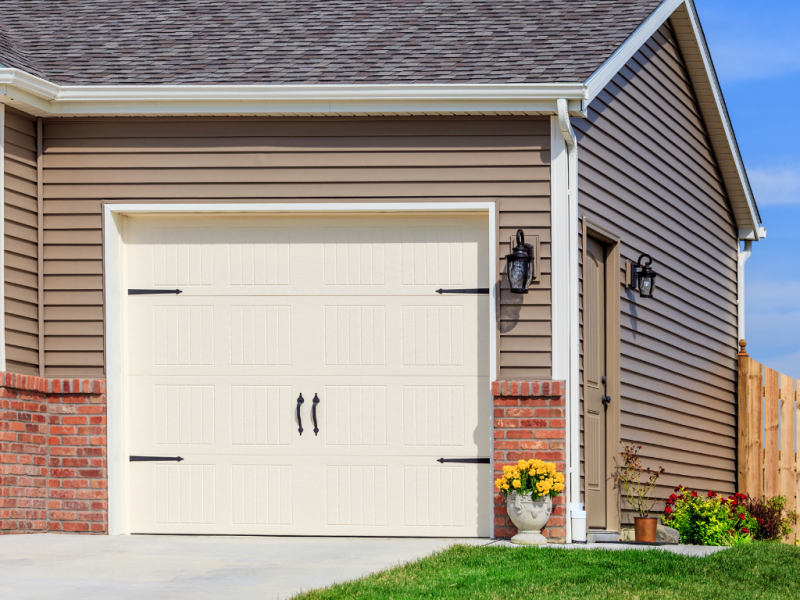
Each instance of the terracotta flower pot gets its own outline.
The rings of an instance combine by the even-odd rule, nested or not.
[[[519,495],[514,491],[507,499],[507,510],[512,522],[517,527],[518,533],[510,541],[515,544],[524,545],[547,545],[547,540],[540,532],[545,527],[552,511],[552,500],[549,496],[534,501],[531,494]]]
[[[648,542],[652,543],[656,542],[658,518],[646,518],[634,517],[635,542]]]

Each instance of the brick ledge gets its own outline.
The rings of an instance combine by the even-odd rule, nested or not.
[[[550,380],[530,381],[513,380],[509,381],[494,381],[491,386],[493,397],[507,396],[512,397],[559,397],[564,394],[566,386],[565,381],[561,380]]]
[[[79,379],[47,378],[31,375],[26,375],[10,372],[0,372],[0,387],[50,394],[106,394],[106,379]]]

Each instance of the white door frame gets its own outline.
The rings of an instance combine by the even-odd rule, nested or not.
[[[478,202],[370,203],[320,203],[298,204],[283,203],[219,204],[104,204],[104,255],[107,391],[108,534],[121,535],[130,534],[128,498],[128,483],[127,394],[127,342],[126,338],[127,294],[122,294],[125,280],[125,215],[165,214],[248,214],[328,212],[346,213],[439,212],[483,212],[488,214],[489,238],[489,276],[490,286],[489,317],[489,374],[491,382],[497,380],[497,335],[496,314],[499,289],[497,269],[496,202]],[[489,507],[493,506],[493,491],[490,487],[485,492],[489,497]],[[493,511],[488,516],[493,533]],[[486,419],[492,419],[491,408]]]

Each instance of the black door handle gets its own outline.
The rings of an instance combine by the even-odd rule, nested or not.
[[[299,434],[302,435],[303,431],[301,416],[301,405],[305,402],[301,393],[297,399],[296,412],[297,419],[299,427],[298,430]]]
[[[601,401],[605,409],[611,401],[611,397],[607,394],[601,395]],[[604,375],[601,380],[605,390],[607,393],[607,377]]]
[[[317,406],[321,401],[316,393],[312,401],[312,417],[314,426],[314,430],[315,436],[317,435],[319,430],[317,424],[317,419],[316,410]]]

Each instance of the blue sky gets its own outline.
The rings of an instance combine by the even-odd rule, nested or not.
[[[764,224],[768,232],[767,239],[753,245],[753,253],[746,266],[746,335],[750,356],[790,376],[800,378],[800,117],[795,106],[800,94],[800,2],[795,0],[695,0]]]

